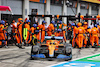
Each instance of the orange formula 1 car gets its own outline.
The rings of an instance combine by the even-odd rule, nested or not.
[[[67,60],[71,60],[72,58],[72,48],[70,44],[62,42],[64,41],[63,38],[63,37],[49,36],[45,36],[45,42],[40,44],[37,42],[38,43],[34,43],[36,44],[32,46],[31,51],[31,59],[40,58],[49,58],[51,61],[53,57],[54,60],[54,58]],[[37,41],[35,40],[34,40],[35,42]]]

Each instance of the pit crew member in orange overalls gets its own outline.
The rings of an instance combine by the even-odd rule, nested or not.
[[[74,26],[75,36],[75,40],[74,47],[77,47],[78,45],[78,27],[80,27],[79,22],[76,26],[75,28]]]
[[[55,22],[53,21],[51,21],[50,25],[48,27],[48,31],[47,32],[49,37],[50,35],[51,37],[52,33],[54,33],[54,26]]]
[[[85,30],[85,32],[86,34],[87,32],[88,25],[87,21],[86,23],[85,21],[83,26]],[[87,34],[86,35],[85,37],[84,35],[84,47],[86,47],[87,41],[88,39]]]
[[[85,30],[82,26],[82,23],[79,22],[78,25],[79,25],[78,30],[78,44],[79,48],[82,48],[83,46],[83,39],[84,41],[83,37],[84,39]]]
[[[4,43],[3,41],[5,41],[4,32],[4,25],[5,21],[1,20],[0,23],[0,47],[2,47]]]
[[[31,36],[29,36],[30,24],[31,21],[30,20],[26,20],[25,28],[27,28],[27,34],[26,43],[28,43],[29,37]]]
[[[17,35],[17,22],[16,24],[15,20],[13,20],[11,25],[12,31],[11,31],[13,35],[13,40],[15,38],[18,44],[20,43],[19,39]]]
[[[38,40],[39,42],[40,38],[40,33],[39,32],[40,28],[37,24],[33,24],[34,30],[34,35]]]
[[[41,29],[41,42],[43,42],[45,37],[45,23],[47,22],[43,21],[42,20]]]
[[[34,23],[30,29],[29,34],[30,34],[30,38],[28,42],[29,43],[32,45],[32,42],[35,29],[37,27],[36,23],[35,25]]]
[[[17,26],[18,30],[17,29],[18,35],[18,37],[21,44],[22,42],[22,31],[23,19],[22,18],[18,18]]]
[[[97,23],[96,25],[95,23],[94,28],[93,27],[91,31],[92,37],[92,47],[95,46],[96,46],[95,44],[94,46],[95,41],[97,45],[98,47],[99,45],[99,40],[98,35],[99,31],[97,27]]]

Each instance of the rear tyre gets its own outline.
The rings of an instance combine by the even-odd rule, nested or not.
[[[72,51],[72,49],[70,53],[66,53],[66,56],[71,56],[71,58],[70,58],[66,60],[65,58],[65,61],[72,60]]]

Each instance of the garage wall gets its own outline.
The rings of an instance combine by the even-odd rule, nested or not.
[[[10,6],[12,10],[13,13],[16,14],[20,14],[21,16],[22,12],[22,0],[2,0],[2,3],[1,4],[5,6]],[[10,12],[6,11],[2,11],[2,13],[6,14],[10,14]]]
[[[57,14],[62,15],[62,6],[51,5],[50,8],[50,14],[53,15],[59,15]]]
[[[88,10],[86,9],[80,9],[80,11],[81,15],[87,16],[86,15],[88,12]]]
[[[74,11],[76,14],[76,8],[73,8],[72,9],[69,7],[67,7],[67,15],[76,15],[72,12]],[[73,9],[73,11],[71,10]]]
[[[98,11],[96,10],[92,10],[91,14],[93,15],[97,15],[98,13]]]
[[[31,14],[31,10],[34,9],[38,9],[38,14],[42,15],[43,13],[44,15],[44,4],[39,3],[29,2],[29,14]]]

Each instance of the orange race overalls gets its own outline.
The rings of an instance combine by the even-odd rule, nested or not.
[[[98,43],[97,44],[98,47],[99,43],[98,40],[99,42],[98,34],[99,32],[97,28],[95,26],[94,29],[93,27],[91,31],[92,37],[92,46],[94,46],[94,42]]]
[[[16,24],[14,20],[12,24],[11,25],[13,35],[14,33],[13,37],[15,37],[18,44],[20,43],[19,39],[17,35],[17,22]]]
[[[48,31],[47,32],[48,36],[51,36],[53,31],[54,31],[54,25],[51,23],[48,27]]]
[[[75,38],[74,47],[76,42],[77,46],[79,46],[78,34],[78,28],[81,27],[82,24],[80,22],[76,25],[78,26],[74,28],[75,33],[74,37],[75,35]]]
[[[2,24],[0,24],[0,45],[2,45],[2,40],[5,40],[4,34],[4,30],[2,29],[4,29],[4,25]]]
[[[40,26],[38,22],[34,24],[38,25],[36,26],[38,27],[34,28],[34,35],[38,40],[40,40],[40,36],[41,30],[40,32],[41,26],[41,24]],[[35,31],[36,30],[40,31],[37,33]]]
[[[29,34],[30,32],[30,38],[28,42],[29,44],[33,39],[32,35],[34,35],[34,32],[35,28],[33,27],[31,27],[30,30]]]
[[[40,31],[38,33],[34,32],[34,34],[35,37],[39,40],[40,40]],[[34,28],[34,31],[36,30],[40,30],[40,28],[38,25],[37,28]]]
[[[19,18],[18,20],[19,22],[17,24],[17,29],[18,27],[17,33],[18,31],[18,37],[21,44],[22,42],[22,24],[23,26],[22,18]]]
[[[30,25],[27,23],[25,24],[25,28],[27,28],[28,32],[27,30],[27,35],[26,42],[28,42],[29,36]]]
[[[74,25],[73,32],[73,36],[72,43],[72,47],[74,47],[75,43],[76,41],[77,43],[77,39],[75,39],[76,35],[77,33],[78,35],[77,29],[79,29],[75,26]]]
[[[65,31],[66,27],[67,26],[63,26],[62,34],[64,38],[65,43],[66,41],[66,29]]]
[[[83,47],[83,43],[84,35],[83,34],[85,33],[85,29],[82,27],[78,27],[78,44],[79,48],[82,48]]]
[[[66,34],[65,36],[66,32],[67,31],[63,30],[63,35],[65,43],[66,41]]]
[[[43,42],[45,38],[45,24],[42,24],[41,27],[42,31],[41,32],[41,42]]]
[[[83,26],[85,30],[85,33],[87,33],[88,23],[86,22],[85,21]],[[86,47],[87,41],[87,39],[85,35],[84,37],[84,47]]]

